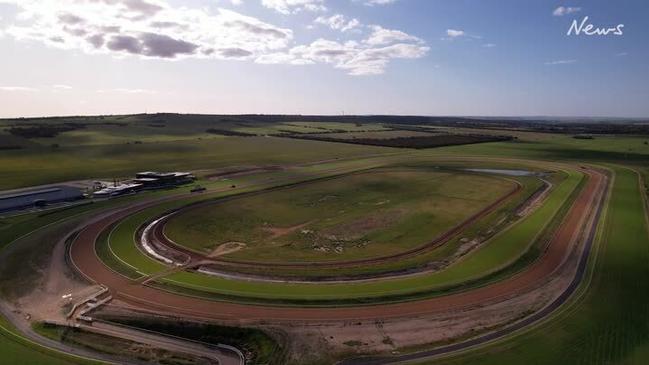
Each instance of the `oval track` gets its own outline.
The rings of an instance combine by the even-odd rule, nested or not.
[[[417,301],[383,305],[336,308],[304,308],[251,305],[212,301],[180,295],[145,286],[121,276],[105,266],[95,254],[94,245],[100,233],[115,222],[148,205],[153,206],[156,202],[137,205],[114,212],[85,226],[71,245],[69,253],[71,261],[78,271],[90,280],[107,286],[114,297],[144,309],[184,316],[207,319],[263,322],[271,320],[278,321],[306,321],[351,320],[404,317],[433,313],[470,307],[506,298],[539,287],[560,267],[584,233],[583,227],[587,225],[588,217],[594,216],[606,186],[607,177],[600,172],[588,169],[584,171],[589,178],[549,243],[547,249],[538,260],[522,272],[508,279],[469,291]]]

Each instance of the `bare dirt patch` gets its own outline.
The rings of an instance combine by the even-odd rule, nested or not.
[[[248,246],[244,243],[240,242],[228,242],[220,245],[209,254],[208,257],[212,258],[221,256],[226,255],[240,250]]]
[[[1,284],[3,300],[15,309],[15,313],[25,318],[36,319],[63,319],[66,306],[72,302],[86,295],[96,287],[78,279],[68,266],[65,259],[66,253],[66,235],[77,226],[79,222],[71,221],[56,227],[42,229],[20,239],[10,246],[2,250],[0,257],[1,264],[0,275],[5,279]]]
[[[549,181],[545,179],[542,179],[544,185],[536,192],[518,209],[517,214],[520,218],[528,215],[534,210],[539,207],[549,194],[553,187],[553,184]]]
[[[273,227],[269,226],[262,228],[271,234],[270,239],[274,239],[280,237],[285,236],[309,225],[315,221],[310,221],[301,224],[289,227]]]

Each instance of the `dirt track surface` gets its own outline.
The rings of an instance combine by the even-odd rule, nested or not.
[[[606,178],[602,173],[592,170],[586,170],[588,180],[548,245],[547,249],[537,261],[522,272],[508,279],[469,291],[418,301],[381,305],[338,308],[293,308],[241,304],[212,301],[184,296],[141,285],[118,274],[106,267],[95,254],[94,246],[99,234],[112,223],[130,214],[141,207],[136,206],[119,211],[85,227],[71,246],[69,254],[72,262],[78,271],[92,281],[106,285],[110,290],[113,296],[143,309],[195,318],[252,322],[279,321],[277,322],[306,321],[355,320],[409,317],[471,307],[509,297],[538,287],[559,268],[576,243],[587,217],[596,209],[595,199],[604,188]]]
[[[493,212],[522,191],[522,185],[516,181],[516,186],[498,199],[433,240],[416,248],[391,255],[368,259],[330,262],[277,263],[271,263],[229,260],[224,258],[217,259],[195,252],[175,243],[164,234],[164,228],[169,218],[176,214],[181,213],[184,209],[179,210],[159,220],[151,229],[149,239],[157,242],[173,250],[189,256],[193,262],[211,262],[223,267],[238,268],[284,268],[309,269],[314,267],[321,268],[334,268],[366,266],[393,262],[412,257],[428,252],[447,242],[481,219]],[[218,204],[218,202],[213,202],[209,204]]]

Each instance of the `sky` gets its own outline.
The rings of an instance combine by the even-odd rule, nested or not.
[[[215,114],[261,113],[268,114],[398,114],[403,115],[649,117],[649,2],[643,0],[546,1],[542,0],[29,0],[0,0],[0,117],[115,114],[166,112]]]

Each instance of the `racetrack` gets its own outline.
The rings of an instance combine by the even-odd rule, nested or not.
[[[283,322],[304,321],[352,320],[408,317],[476,306],[510,297],[539,287],[560,267],[568,255],[586,234],[583,229],[589,217],[593,218],[602,200],[597,198],[605,191],[608,179],[603,173],[590,169],[585,169],[588,180],[549,243],[546,250],[539,259],[522,272],[510,278],[472,290],[418,301],[379,305],[338,308],[305,308],[252,305],[212,301],[180,295],[142,285],[135,281],[126,278],[107,268],[95,254],[94,244],[100,233],[115,222],[147,206],[153,206],[155,202],[139,204],[114,212],[84,227],[70,247],[70,260],[79,272],[90,280],[107,286],[114,297],[144,309],[196,318],[256,322],[278,321]]]

